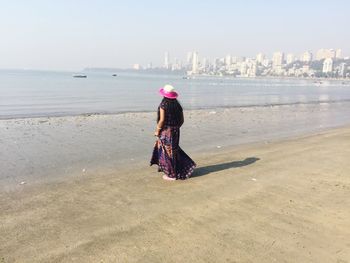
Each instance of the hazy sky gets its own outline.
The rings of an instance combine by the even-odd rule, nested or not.
[[[344,55],[350,55],[350,0],[338,0],[327,1],[319,0],[248,0],[234,1],[214,0],[210,1],[182,0],[145,0],[141,1],[129,0],[124,1],[112,0],[0,0],[0,68],[54,69],[61,70],[76,70],[86,67],[130,67],[134,63],[159,65],[163,63],[164,52],[169,51],[171,58],[185,59],[187,51],[198,50],[200,57],[205,56],[211,58],[222,57],[228,54],[240,56],[255,56],[259,51],[271,56],[273,51],[280,50],[298,54],[305,50],[315,51],[320,48],[342,48]]]

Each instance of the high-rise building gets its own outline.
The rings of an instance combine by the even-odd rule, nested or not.
[[[326,55],[326,53],[325,49],[319,49],[316,54],[316,60],[320,60],[325,59]]]
[[[337,49],[336,52],[336,56],[335,54],[336,59],[341,59],[342,50],[341,49]]]
[[[186,60],[188,65],[192,65],[193,53],[194,52],[188,52],[187,55],[187,60]]]
[[[174,62],[171,66],[172,71],[176,70],[180,70],[181,68],[181,66],[179,60],[176,58],[174,58]]]
[[[231,59],[231,63],[237,63],[238,62],[238,58],[236,56],[232,56]]]
[[[295,58],[294,54],[290,53],[288,55],[287,53],[286,59],[286,63],[289,64],[293,63],[295,60]]]
[[[272,63],[273,69],[280,70],[282,66],[284,59],[284,53],[282,52],[275,52],[273,55]]]
[[[240,75],[242,76],[246,76],[247,74],[248,66],[246,62],[242,62],[240,66]]]
[[[225,58],[225,65],[227,68],[231,66],[230,65],[232,64],[232,59],[231,55],[227,55]]]
[[[326,58],[323,63],[323,68],[322,72],[325,73],[329,73],[333,71],[333,59],[331,58]]]
[[[134,70],[140,70],[141,69],[141,65],[139,64],[134,64],[133,67]]]
[[[202,61],[202,65],[201,65],[203,70],[206,72],[209,66],[209,60],[207,58],[203,58]]]
[[[270,60],[266,58],[265,58],[262,63],[263,66],[265,67],[269,67],[270,63]]]
[[[304,52],[301,56],[301,61],[304,62],[308,63],[312,61],[312,53],[309,51]]]
[[[169,52],[165,52],[164,61],[164,68],[166,69],[170,69],[170,59]]]
[[[346,77],[347,71],[347,67],[346,63],[341,63],[339,66],[339,76],[342,77]]]
[[[198,65],[199,63],[198,52],[193,52],[192,61],[192,74],[198,74]]]
[[[335,59],[336,57],[336,51],[333,49],[329,49],[328,52],[328,57],[326,58],[330,58]]]
[[[316,54],[316,59],[319,60],[330,58],[333,59],[336,57],[336,51],[333,49],[319,49]]]
[[[256,60],[257,62],[261,64],[262,64],[265,58],[265,55],[263,53],[259,53],[258,55],[257,53]]]
[[[247,70],[247,76],[250,77],[256,77],[257,73],[257,60],[255,59],[249,59],[247,62],[248,69]]]

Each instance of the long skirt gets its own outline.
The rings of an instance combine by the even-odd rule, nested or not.
[[[189,178],[193,171],[196,166],[195,162],[179,147],[180,131],[180,127],[166,127],[162,129],[162,130],[155,144],[150,164],[151,165],[155,164],[158,165],[160,171],[164,172],[168,177],[172,178],[181,179],[183,180]]]

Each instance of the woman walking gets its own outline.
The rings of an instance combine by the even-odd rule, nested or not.
[[[157,126],[154,134],[157,138],[154,148],[151,160],[150,165],[154,164],[158,165],[158,171],[164,172],[163,180],[175,180],[179,179],[183,180],[189,178],[193,171],[196,165],[194,161],[179,147],[180,133],[180,128],[184,122],[184,118],[182,106],[180,104],[177,100],[178,94],[171,85],[165,85],[159,92],[163,97],[163,98],[158,108],[157,117]]]

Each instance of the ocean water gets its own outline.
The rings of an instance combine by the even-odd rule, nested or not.
[[[154,111],[160,100],[158,89],[168,83],[173,84],[180,94],[179,99],[186,109],[195,109],[229,107],[272,105],[280,105],[302,103],[302,104],[346,101],[350,101],[350,82],[336,81],[324,81],[320,84],[314,80],[280,79],[264,79],[258,78],[254,79],[215,77],[199,77],[192,79],[183,79],[183,76],[146,74],[119,72],[117,77],[113,77],[111,73],[87,73],[88,78],[72,78],[73,72],[18,71],[4,71],[0,72],[0,119],[26,117],[75,115],[79,114]]]

